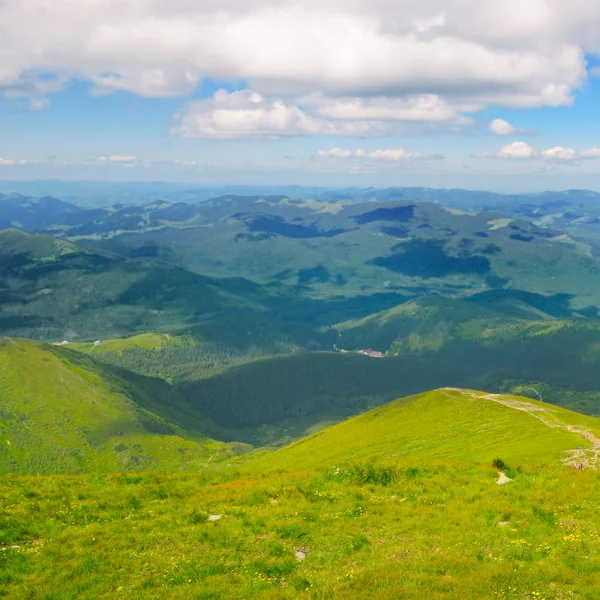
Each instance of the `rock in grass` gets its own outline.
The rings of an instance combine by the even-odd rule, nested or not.
[[[308,553],[308,549],[303,547],[301,548],[295,548],[295,557],[298,562],[300,562],[304,561]]]
[[[497,485],[503,485],[509,482],[513,481],[513,480],[507,477],[504,472],[499,471],[498,474],[499,476],[497,482],[496,480]]]

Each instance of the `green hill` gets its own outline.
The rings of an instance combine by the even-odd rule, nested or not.
[[[497,455],[511,463],[526,463],[557,462],[568,457],[580,446],[590,450],[587,460],[596,465],[597,457],[594,453],[600,449],[600,420],[582,415],[554,406],[518,397],[447,388],[396,401],[322,431],[277,451],[257,463],[258,468],[277,469],[296,469],[338,465],[368,458],[379,459],[402,459],[408,457],[416,457],[447,461],[491,462]]]
[[[15,227],[29,231],[35,231],[50,226],[67,221],[84,212],[83,210],[74,205],[61,201],[49,196],[39,198],[27,197],[17,193],[7,194],[0,193],[0,229]]]
[[[5,334],[53,341],[113,337],[151,331],[170,331],[196,325],[216,316],[243,310],[252,315],[263,312],[278,302],[278,291],[262,287],[240,278],[221,279],[205,277],[157,261],[141,259],[125,259],[113,254],[91,252],[72,243],[47,236],[33,235],[15,230],[0,231],[0,330]]]
[[[517,290],[502,290],[458,299],[436,296],[424,296],[386,310],[335,325],[339,335],[337,343],[339,348],[356,349],[370,347],[393,353],[423,352],[438,349],[456,340],[488,342],[499,339],[508,340],[550,334],[566,328],[573,330],[588,331],[593,335],[600,335],[599,320],[578,317],[569,310],[569,297],[564,295],[548,296],[530,294]]]
[[[1,338],[0,343],[0,473],[67,473],[97,471],[198,471],[219,452],[226,456],[230,453],[226,446],[206,438],[200,431],[204,424],[201,416],[189,414],[165,382],[102,366],[83,356],[63,349],[19,339]]]
[[[500,598],[504,600],[596,598],[600,568],[598,497],[597,457],[600,427],[597,420],[521,398],[445,389],[404,399],[326,430],[288,448],[246,459],[238,472],[220,463],[222,469],[187,475],[141,474],[105,474],[41,477],[3,477],[0,482],[0,592],[7,598],[153,599],[257,599],[284,600],[338,598],[367,600]],[[496,457],[510,464],[503,469],[509,480],[499,477]],[[587,465],[584,470],[574,469],[568,462]]]

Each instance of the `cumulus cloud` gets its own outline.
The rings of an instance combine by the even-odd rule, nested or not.
[[[521,141],[516,141],[505,146],[495,155],[499,158],[520,159],[532,158],[537,155],[535,149],[525,142]]]
[[[443,159],[444,157],[438,154],[426,155],[419,151],[407,151],[403,149],[380,149],[372,151],[366,151],[362,149],[357,149],[353,150],[334,147],[328,150],[320,150],[314,154],[314,159],[325,159],[329,158],[344,159],[363,159],[375,161],[395,161],[421,159]]]
[[[317,93],[341,100],[322,107],[322,118],[334,118],[331,113],[364,114],[344,119],[380,120],[387,109],[407,120],[426,114],[446,121],[461,113],[460,107],[493,105],[527,107],[568,105],[587,76],[585,54],[600,53],[600,4],[595,0],[505,0],[496,3],[477,0],[298,0],[94,0],[6,0],[0,4],[0,91],[40,98],[76,79],[91,82],[98,94],[124,91],[143,96],[180,96],[192,92],[206,79],[248,83],[249,88],[267,98],[298,98]],[[269,114],[266,130],[281,131],[278,120],[310,129],[313,125],[284,103],[277,116]],[[383,107],[376,102],[357,105],[357,99],[376,98],[400,99],[397,107]]]
[[[482,158],[519,159],[542,159],[551,162],[578,163],[582,160],[600,158],[600,148],[592,147],[581,151],[577,151],[567,147],[557,146],[544,150],[537,150],[525,142],[521,141],[516,141],[503,147],[497,152],[485,152],[474,155],[475,157]]]
[[[317,115],[334,119],[359,120],[399,121],[417,123],[447,123],[464,125],[473,123],[472,118],[466,117],[461,113],[472,113],[480,110],[484,107],[483,103],[468,103],[459,99],[449,100],[435,94],[428,94],[409,96],[401,98],[391,98],[383,96],[367,97],[369,98],[351,97],[334,98],[317,94],[307,97],[301,98],[302,105],[309,107]]]
[[[168,160],[152,161],[148,166],[162,166],[185,167],[198,167],[199,165],[198,161],[194,160],[188,160],[177,158]]]
[[[231,93],[220,89],[212,98],[191,102],[175,115],[174,122],[171,133],[185,137],[217,139],[275,139],[288,136],[325,135],[337,136],[374,137],[401,133],[405,130],[402,124],[394,123],[385,120],[329,118],[310,113],[292,102],[281,99],[271,99],[250,90],[237,91]]]
[[[139,167],[143,168],[150,167],[183,167],[192,168],[200,166],[197,160],[190,159],[183,159],[178,157],[170,159],[158,160],[149,160],[140,158],[136,155],[118,154],[103,155],[89,162],[97,166],[110,165],[120,167]]]
[[[552,148],[545,150],[541,152],[541,157],[545,159],[559,161],[573,161],[578,159],[578,154],[576,151],[569,148],[565,148],[560,146],[557,146]]]
[[[177,158],[162,160],[144,160],[134,155],[116,154],[112,155],[103,155],[93,159],[73,160],[61,160],[54,156],[50,156],[42,160],[34,160],[36,161],[22,159],[18,160],[4,158],[0,157],[0,167],[5,167],[31,165],[40,165],[84,166],[89,166],[104,167],[109,166],[118,167],[137,167],[141,168],[154,167],[168,167],[195,168],[200,166],[198,160]]]
[[[503,119],[495,118],[497,119],[492,120],[489,126],[490,131],[496,135],[501,136],[506,136],[515,134],[519,130]]]
[[[572,149],[559,146],[540,152],[542,158],[550,161],[561,162],[569,162],[578,163],[584,160],[595,159],[600,158],[600,148],[596,147],[591,147],[580,151],[576,151]]]

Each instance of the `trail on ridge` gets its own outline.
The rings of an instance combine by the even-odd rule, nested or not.
[[[580,426],[570,425],[549,420],[544,415],[545,409],[534,404],[517,400],[512,400],[503,395],[479,393],[472,392],[468,390],[457,388],[445,388],[446,390],[458,392],[469,397],[486,399],[526,413],[539,420],[548,427],[554,429],[562,429],[585,437],[591,444],[591,448],[580,448],[569,450],[566,458],[562,459],[563,463],[574,467],[589,468],[596,470],[600,467],[600,439],[595,436],[592,432]]]

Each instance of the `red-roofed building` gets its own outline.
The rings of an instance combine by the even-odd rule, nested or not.
[[[379,351],[375,351],[369,348],[363,352],[368,356],[375,357],[383,357],[383,353]]]

